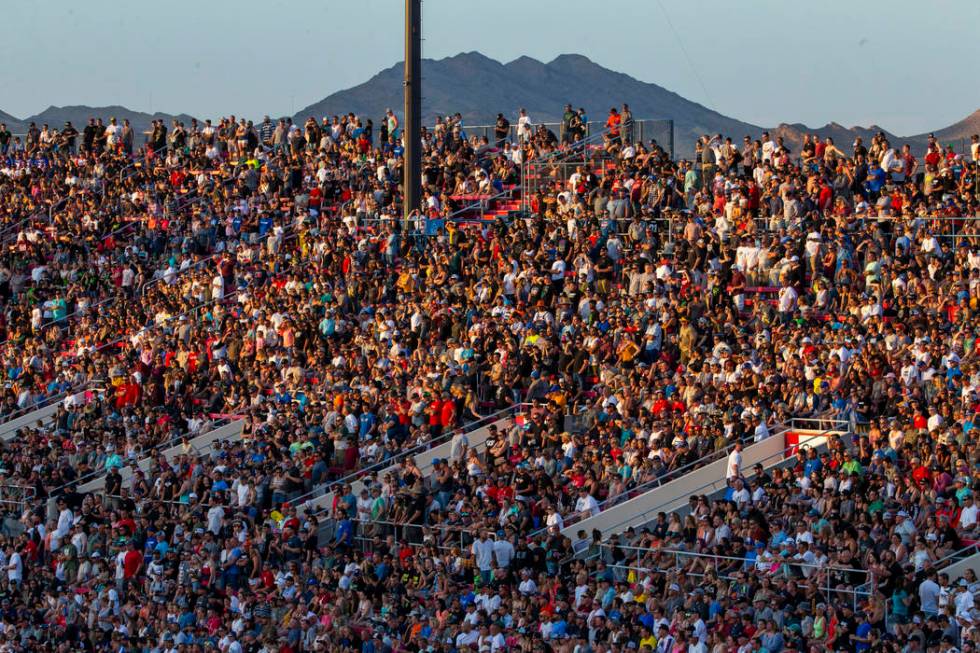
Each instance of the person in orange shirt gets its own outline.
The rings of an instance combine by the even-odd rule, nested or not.
[[[622,123],[622,118],[617,109],[612,107],[606,122],[606,127],[608,131],[605,137],[605,142],[606,150],[611,153],[617,151],[621,145],[621,132],[620,128]]]

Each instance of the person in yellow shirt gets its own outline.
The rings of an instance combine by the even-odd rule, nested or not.
[[[642,629],[643,637],[640,639],[639,644],[640,648],[647,647],[651,650],[656,650],[658,640],[650,629],[644,626]]]

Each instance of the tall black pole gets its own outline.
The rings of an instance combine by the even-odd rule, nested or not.
[[[406,219],[414,209],[419,208],[421,199],[421,29],[421,0],[405,0],[405,54],[404,87],[404,113],[405,117],[404,138],[404,172],[403,176],[404,192],[403,214]]]

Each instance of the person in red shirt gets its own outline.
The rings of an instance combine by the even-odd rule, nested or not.
[[[143,554],[139,551],[139,547],[137,541],[131,541],[129,550],[123,556],[123,565],[124,579],[128,584],[137,576],[143,563]]]
[[[819,191],[819,198],[818,203],[822,211],[826,211],[830,208],[833,197],[833,192],[826,180],[822,178]]]
[[[618,138],[620,134],[620,127],[622,120],[621,116],[616,108],[612,107],[606,122],[606,126],[609,130],[609,139]]]
[[[436,397],[430,401],[427,409],[430,435],[434,437],[440,434],[442,429],[441,422],[441,413],[442,403],[438,397]]]
[[[443,393],[443,397],[439,411],[440,423],[443,432],[449,430],[455,425],[456,415],[456,406],[449,393]]]
[[[923,487],[930,481],[931,477],[930,471],[925,465],[921,464],[920,458],[914,457],[911,462],[912,472],[912,478],[919,487]]]

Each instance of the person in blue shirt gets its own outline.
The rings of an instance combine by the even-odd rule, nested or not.
[[[868,177],[866,183],[866,187],[871,201],[876,201],[880,193],[886,182],[886,173],[880,166],[874,165],[869,168]]]
[[[325,337],[331,337],[335,335],[336,331],[336,320],[333,311],[329,311],[319,323],[319,332]]]
[[[822,463],[817,455],[816,450],[811,448],[807,454],[807,458],[804,464],[804,477],[809,478],[812,474],[820,472],[823,466]]]
[[[553,614],[553,619],[555,619],[551,627],[551,639],[560,639],[565,637],[567,630],[567,622],[558,614]]]
[[[292,400],[292,396],[290,392],[286,389],[282,387],[276,388],[275,399],[276,403],[283,405],[290,404]]]
[[[638,620],[642,625],[653,631],[656,623],[652,614],[648,611],[639,616]]]
[[[226,554],[225,559],[222,563],[222,587],[236,590],[239,586],[240,573],[241,569],[237,563],[242,553],[241,549],[235,545],[233,540],[229,538],[227,543],[233,546],[230,551]]]
[[[376,416],[370,411],[364,411],[359,418],[359,439],[363,440],[373,433],[376,422]]]
[[[861,616],[861,620],[855,630],[854,634],[850,635],[850,640],[854,647],[853,651],[866,651],[870,649],[871,645],[871,634],[872,628],[867,612]]]
[[[223,477],[220,471],[215,470],[213,474],[215,477],[212,484],[212,492],[227,491],[230,487],[227,481]],[[223,456],[227,454],[222,453]]]
[[[334,541],[335,546],[344,547],[350,547],[353,542],[353,523],[350,518],[338,513],[337,517],[338,521],[337,532],[336,530]]]
[[[962,376],[962,372],[959,367],[957,360],[951,359],[948,363],[949,366],[946,373],[947,384],[951,387],[952,382],[956,379]]]
[[[178,618],[178,627],[182,630],[189,628],[193,628],[196,624],[196,618],[194,612],[186,608],[185,610]]]

